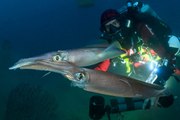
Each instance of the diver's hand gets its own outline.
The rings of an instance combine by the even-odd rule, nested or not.
[[[133,54],[128,58],[133,62],[138,62],[142,60],[140,55],[137,53]]]

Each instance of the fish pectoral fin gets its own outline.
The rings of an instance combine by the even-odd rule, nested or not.
[[[42,78],[43,78],[50,74],[52,72],[48,72],[41,77]]]

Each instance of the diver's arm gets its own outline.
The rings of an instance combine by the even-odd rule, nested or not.
[[[93,69],[98,70],[106,72],[108,69],[110,65],[110,59],[108,59],[98,64],[98,65]]]

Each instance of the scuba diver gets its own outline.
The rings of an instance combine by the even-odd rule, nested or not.
[[[145,82],[153,83],[164,86],[169,77],[175,73],[180,73],[175,64],[176,60],[176,56],[180,50],[180,43],[179,38],[173,35],[169,26],[150,8],[150,6],[141,2],[136,2],[128,0],[127,5],[118,10],[112,9],[108,9],[103,12],[101,16],[100,25],[101,23],[100,29],[102,33],[101,38],[107,40],[109,44],[117,40],[120,44],[122,49],[126,51],[126,54],[120,56],[120,58],[126,65],[126,72],[129,77],[133,71],[131,66],[136,69],[141,66],[145,63],[154,63],[154,68],[156,68],[151,74],[155,75]],[[95,69],[103,71],[107,71],[109,67],[112,60],[108,59],[99,64]]]
[[[105,40],[109,43],[111,43],[114,41],[118,41],[122,47],[120,48],[127,52],[119,57],[119,61],[125,63],[126,75],[130,77],[134,71],[132,70],[135,69],[138,71],[138,68],[143,66],[145,64],[153,63],[154,67],[149,76],[145,81],[153,84],[157,84],[161,86],[165,86],[166,81],[172,76],[179,82],[180,81],[176,75],[180,75],[180,71],[176,65],[176,57],[179,53],[180,49],[180,42],[179,38],[173,35],[171,30],[169,26],[151,9],[149,5],[139,2],[128,0],[126,5],[121,8],[117,10],[113,9],[108,9],[104,11],[101,15],[100,24],[100,30],[102,33],[101,38]],[[172,94],[168,96],[161,97],[158,102],[158,106],[163,107],[168,107],[172,105],[174,100],[174,96]],[[107,71],[113,61],[113,60],[108,59],[95,66],[95,70]],[[142,72],[146,72],[144,68],[144,70],[139,70]],[[138,74],[137,72],[133,74]],[[144,100],[143,103],[144,105]]]

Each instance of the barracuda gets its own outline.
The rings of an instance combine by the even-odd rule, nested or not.
[[[124,53],[124,51],[122,50],[120,50],[120,46],[118,42],[115,42],[113,43],[107,47],[108,46],[99,47],[95,47],[83,48],[71,50],[59,50],[55,52],[50,52],[40,56],[29,58],[22,59],[18,61],[19,62],[15,63],[16,64],[8,69],[15,69],[23,67],[23,66],[32,64],[35,62],[42,61],[51,62],[59,64],[62,64],[63,62],[67,62],[67,61],[72,63],[78,66],[88,66],[96,64],[107,59],[112,58],[119,56],[119,55]]]

